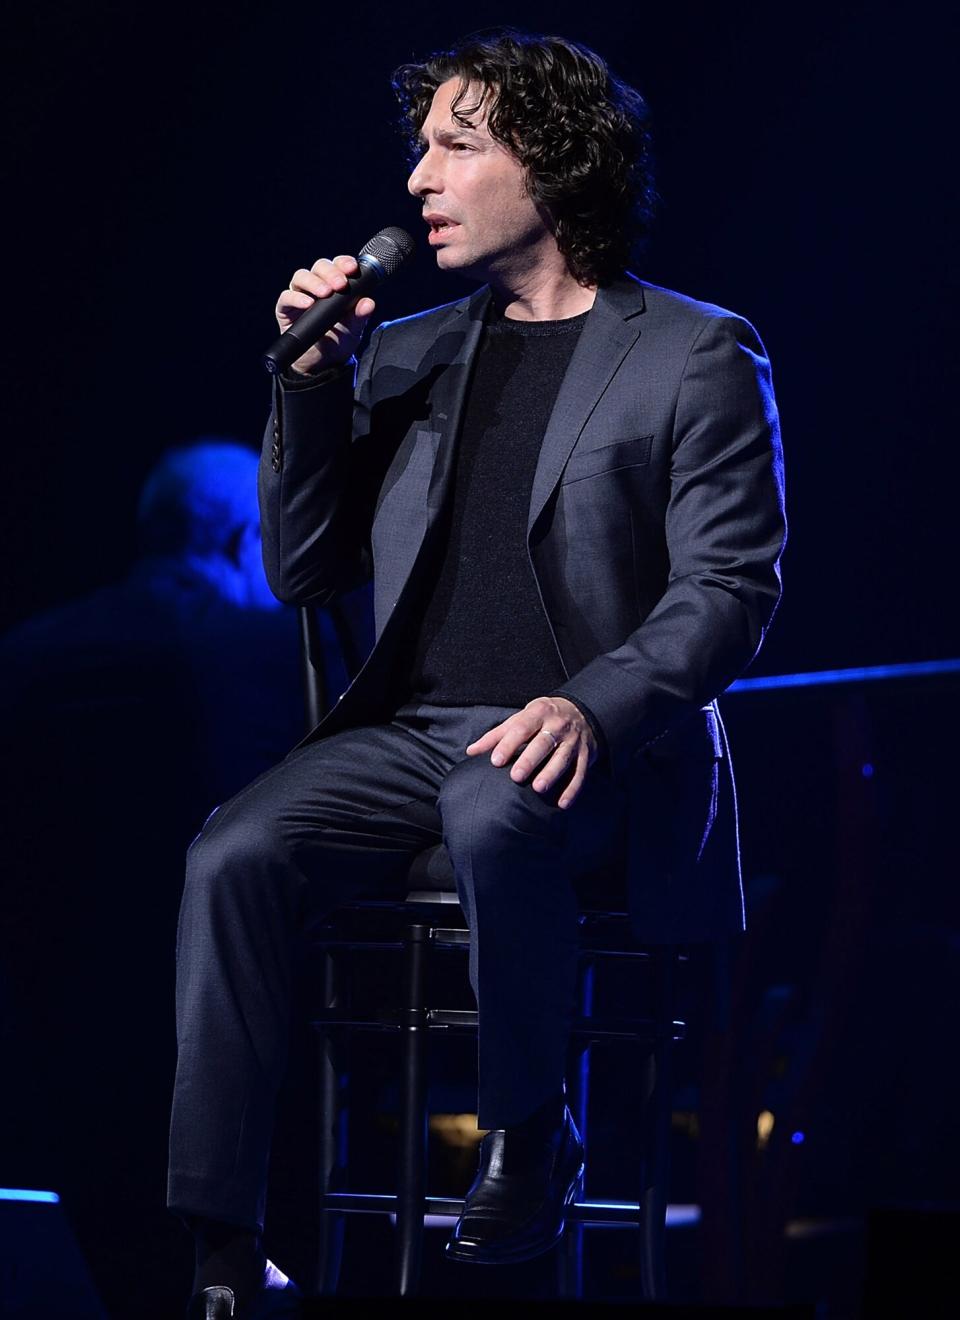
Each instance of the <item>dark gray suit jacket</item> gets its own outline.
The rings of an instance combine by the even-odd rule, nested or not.
[[[528,520],[529,556],[567,678],[561,690],[593,712],[607,743],[612,773],[626,785],[631,802],[627,862],[631,908],[637,934],[650,942],[717,939],[744,926],[732,767],[715,699],[753,659],[780,596],[778,561],[785,539],[781,448],[769,363],[756,330],[742,317],[626,275],[597,293],[551,415],[534,478]],[[323,603],[373,575],[377,642],[360,674],[310,739],[389,716],[397,643],[406,629],[429,539],[452,479],[454,444],[490,293],[486,286],[470,297],[376,329],[354,377],[346,368],[289,389],[276,382],[259,474],[265,568],[272,590],[283,601]]]

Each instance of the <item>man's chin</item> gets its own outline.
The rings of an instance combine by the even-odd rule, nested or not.
[[[478,262],[472,261],[464,252],[449,248],[436,248],[437,269],[446,271],[454,272],[460,275],[483,282],[486,277]]]

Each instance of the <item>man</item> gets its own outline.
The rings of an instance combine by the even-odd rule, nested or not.
[[[322,603],[373,575],[378,640],[365,666],[328,718],[281,763],[216,812],[191,850],[180,930],[179,1061],[171,1143],[170,1203],[198,1233],[195,1315],[229,1292],[240,1308],[269,1301],[272,1277],[259,1245],[272,1101],[282,1065],[293,939],[347,894],[400,892],[411,856],[443,838],[471,930],[470,978],[478,1001],[480,1167],[447,1250],[454,1260],[522,1261],[552,1246],[582,1182],[582,1146],[564,1102],[563,1068],[575,977],[577,884],[608,863],[626,864],[635,927],[646,939],[715,938],[743,925],[732,782],[713,698],[752,660],[780,595],[777,563],[784,537],[779,439],[768,362],[756,331],[743,319],[627,275],[632,218],[652,197],[643,102],[592,53],[562,40],[506,32],[474,40],[397,73],[395,84],[421,152],[407,185],[421,204],[438,265],[482,282],[476,295],[374,331],[354,381],[354,354],[375,304],[367,297],[277,384],[260,473],[265,568],[280,599]],[[298,271],[276,305],[280,328],[344,285],[356,262],[343,256]]]

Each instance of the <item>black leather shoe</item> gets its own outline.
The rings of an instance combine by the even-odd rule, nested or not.
[[[271,1320],[275,1317],[292,1317],[300,1314],[299,1301],[301,1294],[299,1288],[271,1262],[267,1260],[262,1284],[247,1306],[239,1306],[232,1288],[212,1285],[191,1297],[185,1320]]]
[[[453,1260],[481,1263],[514,1263],[530,1259],[552,1248],[562,1236],[567,1209],[582,1195],[584,1167],[583,1146],[569,1110],[565,1107],[561,1127],[550,1137],[533,1146],[527,1141],[518,1153],[516,1136],[509,1130],[490,1130],[481,1141],[479,1168],[445,1253]]]

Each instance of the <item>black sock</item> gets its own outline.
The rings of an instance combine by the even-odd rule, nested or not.
[[[219,1285],[231,1288],[240,1304],[244,1304],[251,1299],[262,1282],[265,1265],[265,1256],[258,1231],[210,1220],[193,1220],[189,1225],[195,1237],[196,1253],[196,1266],[193,1290],[197,1294],[205,1288]]]

